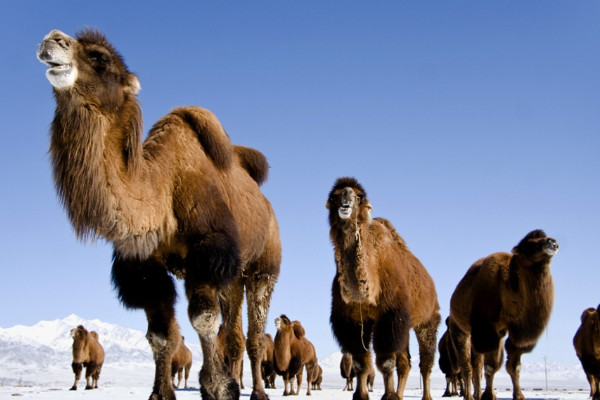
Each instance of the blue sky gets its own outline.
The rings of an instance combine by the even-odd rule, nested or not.
[[[142,82],[140,97],[146,129],[175,106],[195,104],[210,109],[219,117],[233,142],[257,148],[267,156],[271,165],[270,178],[263,188],[278,216],[283,247],[283,263],[268,319],[267,332],[275,333],[273,319],[282,313],[302,322],[320,357],[338,350],[329,328],[330,288],[335,269],[325,206],[328,191],[338,176],[355,176],[366,188],[376,215],[390,219],[435,280],[443,318],[447,316],[451,293],[471,263],[495,251],[509,251],[531,229],[542,228],[562,245],[552,265],[556,291],[553,318],[534,352],[523,359],[577,363],[571,342],[584,308],[600,303],[597,288],[600,272],[597,259],[600,183],[600,4],[596,1],[410,1],[277,1],[80,2],[3,2],[0,6],[0,32],[4,38],[0,76],[4,77],[0,113],[2,127],[0,219],[1,264],[0,297],[0,324],[3,328],[76,314],[146,331],[145,315],[121,309],[110,284],[111,247],[104,242],[78,243],[53,188],[48,153],[48,129],[55,108],[51,88],[35,55],[36,45],[53,28],[72,34],[87,25],[104,32]],[[198,341],[187,320],[185,296],[181,293],[176,312],[187,340]]]

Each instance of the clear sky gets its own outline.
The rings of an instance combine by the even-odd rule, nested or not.
[[[121,308],[110,285],[111,247],[104,242],[78,243],[54,191],[48,154],[48,131],[55,105],[44,67],[35,57],[36,46],[52,28],[71,34],[88,25],[104,32],[140,79],[145,130],[173,107],[194,104],[210,109],[219,117],[233,142],[261,149],[271,163],[270,177],[263,190],[273,204],[281,229],[283,262],[268,318],[267,332],[275,333],[273,319],[282,313],[302,322],[320,357],[338,350],[329,328],[330,288],[335,269],[325,206],[327,195],[337,176],[354,176],[365,186],[374,209],[373,215],[389,218],[436,282],[443,319],[448,314],[450,296],[471,263],[495,251],[509,251],[531,229],[542,228],[562,246],[551,265],[556,287],[553,317],[535,352],[523,359],[577,363],[571,341],[583,310],[600,302],[597,228],[600,223],[600,3],[596,1],[247,1],[69,1],[13,1],[0,4],[0,32],[3,38],[0,74],[3,78],[1,102],[0,195],[0,327],[66,317],[72,313],[146,331],[145,315]],[[187,320],[185,297],[182,293],[176,310],[187,340],[198,342]]]

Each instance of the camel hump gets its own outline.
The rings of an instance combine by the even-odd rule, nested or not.
[[[396,230],[390,221],[384,218],[378,217],[373,220],[377,221],[387,228],[387,229],[391,235],[395,242],[396,242],[403,247],[406,247],[406,244],[404,240]]]
[[[259,151],[252,148],[238,145],[234,145],[234,152],[237,156],[241,165],[257,183],[258,185],[262,185],[268,177],[269,165],[265,156]]]
[[[305,331],[303,327],[300,322],[296,320],[292,322],[293,332],[294,330],[294,335],[299,339],[305,335]]]
[[[99,336],[97,332],[95,331],[91,331],[90,334],[93,337],[98,341],[99,340]]]
[[[231,166],[233,155],[233,147],[227,134],[214,114],[208,110],[200,107],[180,107],[173,110],[171,114],[177,116],[195,132],[199,141],[207,155],[219,169],[226,169]]]

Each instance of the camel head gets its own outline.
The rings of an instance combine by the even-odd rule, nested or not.
[[[70,333],[71,337],[75,340],[81,340],[85,338],[88,333],[88,331],[81,325],[80,325],[76,328],[71,329]]]
[[[542,230],[534,230],[526,235],[519,243],[519,244],[512,249],[512,253],[516,256],[527,260],[532,264],[536,264],[542,262],[549,262],[558,250],[559,246],[556,240],[547,236]]]
[[[329,194],[326,206],[330,213],[329,218],[332,225],[340,219],[343,221],[354,221],[370,223],[372,206],[368,200],[366,192],[360,183],[356,179],[345,177],[337,179]]]
[[[277,331],[284,330],[291,328],[292,324],[291,320],[285,315],[283,313],[281,316],[275,319],[275,324]]]
[[[87,29],[80,33],[74,38],[58,30],[53,30],[44,37],[42,43],[38,45],[37,58],[49,67],[45,74],[54,88],[56,95],[67,94],[74,97],[81,96],[84,102],[103,108],[107,107],[112,108],[117,107],[123,103],[124,94],[128,93],[135,96],[140,88],[139,82],[136,76],[129,72],[121,56],[99,31]]]

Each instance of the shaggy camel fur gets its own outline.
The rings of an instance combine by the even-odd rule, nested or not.
[[[275,384],[276,373],[274,367],[274,341],[271,335],[266,333],[264,336],[264,349],[262,361],[261,366],[261,372],[264,382],[265,388],[276,389]]]
[[[276,373],[282,376],[284,381],[284,396],[292,394],[299,394],[301,387],[304,367],[306,366],[307,374],[307,395],[311,395],[311,385],[314,374],[313,370],[317,365],[317,359],[315,350],[313,345],[305,336],[305,331],[299,321],[290,321],[286,315],[282,315],[274,321],[277,331],[274,341],[274,365]],[[297,386],[295,392],[293,388],[293,380],[296,376]]]
[[[176,108],[156,123],[142,143],[142,118],[137,96],[140,87],[137,77],[129,71],[120,55],[100,32],[87,29],[74,38],[57,30],[52,30],[38,47],[37,58],[50,67],[45,74],[52,85],[57,106],[51,128],[50,154],[56,188],[78,238],[83,239],[103,238],[113,244],[112,281],[121,302],[128,309],[144,309],[148,322],[147,338],[154,355],[156,370],[151,400],[175,400],[171,379],[171,359],[181,337],[174,310],[176,290],[172,275],[184,279],[189,318],[200,339],[203,353],[203,363],[199,377],[203,399],[239,399],[238,371],[227,368],[218,354],[216,336],[222,314],[232,366],[243,356],[242,304],[245,290],[248,304],[248,336],[247,351],[251,364],[253,387],[251,399],[267,399],[260,375],[264,328],[272,291],[279,274],[281,255],[278,227],[271,205],[258,188],[268,175],[268,164],[265,157],[254,149],[234,145],[216,117],[206,109],[195,107]]]
[[[352,356],[350,353],[344,352],[341,359],[340,364],[340,373],[342,378],[346,380],[345,388],[342,390],[347,391],[354,391],[353,384],[353,379],[356,375],[352,364]]]
[[[240,389],[244,389],[243,378],[243,358],[236,361],[237,365],[232,365],[233,361],[229,354],[227,347],[227,343],[226,332],[222,323],[217,333],[218,351],[220,356],[223,361],[231,370],[235,370],[239,371],[239,381]],[[245,337],[242,336],[243,340],[242,348],[246,347],[245,346]]]
[[[99,342],[99,338],[97,332],[93,331],[89,332],[81,325],[76,328],[72,329],[70,333],[73,339],[72,352],[73,356],[72,369],[75,375],[75,380],[73,385],[70,390],[77,390],[77,384],[80,378],[83,367],[86,367],[86,385],[85,389],[93,389],[98,388],[98,382],[105,355],[104,349]]]
[[[371,358],[369,347],[372,341],[376,359],[376,365],[383,375],[385,391],[382,399],[401,399],[410,367],[408,348],[409,330],[413,328],[417,337],[420,353],[420,370],[423,380],[423,400],[431,400],[429,379],[434,361],[437,344],[437,328],[440,321],[439,306],[433,280],[419,261],[410,251],[390,222],[382,218],[371,218],[371,207],[364,188],[353,178],[338,178],[329,194],[327,205],[329,210],[330,236],[333,244],[337,271],[333,282],[331,315],[330,320],[334,335],[344,352],[351,353],[358,383],[354,394],[354,400],[368,399],[367,379]],[[397,368],[398,380],[397,390],[394,386],[393,368]]]
[[[460,368],[457,357],[456,351],[452,343],[448,330],[446,330],[440,339],[438,346],[439,356],[439,366],[446,379],[446,389],[442,396],[443,397],[451,397],[459,395],[459,388],[461,387]],[[448,323],[448,319],[446,319],[446,326]]]
[[[493,384],[494,375],[502,365],[504,336],[508,333],[505,347],[507,354],[506,369],[512,380],[514,400],[524,400],[519,381],[520,361],[522,354],[532,351],[546,326],[550,316],[554,297],[553,283],[550,268],[550,263],[559,246],[555,240],[546,236],[542,230],[534,230],[526,235],[512,251],[512,255],[504,252],[496,253],[475,262],[458,284],[451,298],[450,306],[449,329],[453,343],[456,349],[462,374],[463,392],[464,399],[480,398],[486,400],[496,399]],[[485,364],[486,389],[481,396],[480,377],[482,364]],[[473,393],[471,389],[471,379],[473,379]]]
[[[188,389],[188,379],[192,364],[192,354],[188,347],[184,344],[184,338],[182,335],[180,344],[174,354],[172,359],[171,366],[172,383],[174,387],[179,388],[183,375],[184,377],[184,388]],[[178,378],[177,384],[175,384],[175,378],[176,374]]]
[[[600,399],[600,304],[597,309],[589,308],[584,311],[581,316],[581,324],[576,333],[573,339],[573,343],[577,356],[581,363],[590,386],[590,396],[595,400]]]

